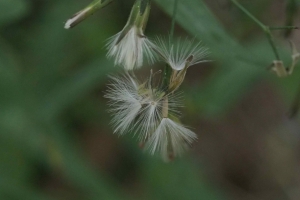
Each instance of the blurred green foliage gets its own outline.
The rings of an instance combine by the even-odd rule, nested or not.
[[[105,58],[105,40],[121,29],[125,22],[132,2],[118,2],[104,9],[71,31],[63,30],[64,21],[74,13],[86,5],[88,1],[55,0],[51,1],[25,0],[0,0],[0,159],[0,200],[33,199],[41,200],[58,198],[57,195],[52,195],[39,185],[44,173],[49,174],[56,173],[76,192],[70,199],[128,199],[132,197],[121,189],[121,184],[104,170],[98,170],[92,167],[76,140],[77,128],[70,121],[85,124],[92,123],[109,130],[105,101],[99,100],[97,95],[103,91],[108,75],[120,69],[114,67],[111,61]],[[263,36],[246,45],[233,38],[223,27],[202,0],[187,0],[180,2],[177,19],[179,25],[191,35],[201,40],[211,49],[214,69],[211,75],[198,87],[185,87],[187,107],[189,115],[215,116],[225,112],[247,92],[247,88],[262,78],[267,76],[277,84],[289,102],[295,92],[298,79],[299,70],[289,79],[278,81],[267,73],[266,68],[275,59]],[[220,191],[209,183],[206,177],[201,175],[198,163],[190,158],[178,160],[171,164],[166,164],[155,158],[143,154],[126,139],[121,140],[125,143],[124,147],[138,166],[140,183],[144,188],[143,199],[194,199],[217,200],[225,199]],[[155,3],[166,13],[171,14],[173,0],[156,0]],[[284,59],[288,61],[288,52],[283,50]],[[155,28],[155,23],[150,20],[150,27]],[[61,199],[68,199],[62,195]]]

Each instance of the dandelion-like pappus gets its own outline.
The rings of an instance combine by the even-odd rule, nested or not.
[[[145,144],[145,148],[149,150],[153,155],[158,150],[166,161],[174,157],[181,155],[193,141],[197,138],[196,134],[191,131],[179,122],[179,112],[178,108],[182,106],[180,99],[181,97],[179,93],[170,92],[167,88],[162,87],[161,84],[156,85],[153,83],[154,75],[151,71],[149,78],[143,82],[138,81],[135,76],[128,73],[126,75],[119,77],[112,77],[112,81],[109,85],[105,97],[109,99],[110,111],[113,115],[112,124],[114,128],[114,132],[122,135],[129,132],[132,132],[137,135],[140,141]]]
[[[150,11],[150,1],[143,3],[145,1],[137,0],[134,5],[132,9],[128,20],[123,30],[118,33],[110,38],[109,39],[107,45],[106,44],[108,51],[107,56],[110,58],[114,58],[114,64],[123,66],[125,70],[132,70],[141,67],[145,58],[151,63],[155,62],[154,61],[154,55],[151,49],[153,45],[151,41],[144,35],[144,31],[147,23]]]

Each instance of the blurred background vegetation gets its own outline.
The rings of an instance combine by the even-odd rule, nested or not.
[[[300,134],[299,118],[289,119],[287,113],[300,86],[300,70],[296,67],[294,74],[281,80],[265,69],[274,61],[274,56],[263,32],[246,16],[227,0],[180,0],[175,35],[195,37],[203,42],[211,51],[212,63],[191,67],[182,88],[185,99],[182,120],[198,134],[199,139],[187,155],[170,163],[165,163],[157,156],[151,156],[139,149],[137,140],[128,135],[121,137],[112,134],[106,102],[103,96],[108,80],[108,75],[121,72],[121,68],[113,67],[112,61],[105,58],[105,40],[122,29],[129,14],[133,0],[124,1],[117,0],[72,30],[63,29],[64,21],[91,2],[87,0],[0,0],[0,200],[35,200],[54,199],[71,200],[165,199],[184,199],[223,200],[227,199],[248,200],[296,200],[300,198],[299,144]],[[240,0],[242,4],[267,25],[280,26],[287,24],[299,25],[300,17],[296,11],[300,5],[300,0]],[[170,16],[173,0],[154,0],[147,31],[150,38],[156,35],[167,35],[170,29]],[[300,33],[296,30],[290,34],[285,31],[274,31],[276,44],[279,48],[282,59],[287,65],[291,62],[291,51],[288,45],[289,40],[293,41],[300,50]],[[145,77],[149,72],[150,67],[146,67],[139,71],[140,76]],[[161,69],[160,64],[152,68]]]

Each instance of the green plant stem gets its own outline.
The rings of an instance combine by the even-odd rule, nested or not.
[[[292,30],[299,29],[299,27],[295,26],[284,26],[282,27],[269,27],[270,30]]]
[[[286,5],[286,20],[285,24],[286,26],[290,26],[294,23],[296,15],[297,15],[298,9],[297,3],[296,0],[288,0],[287,4]],[[288,37],[291,33],[292,29],[287,29],[285,33],[285,37]]]
[[[269,28],[270,27],[265,27],[264,32],[265,32],[269,42],[271,46],[277,60],[281,60],[277,49],[275,45],[273,37]]]
[[[253,13],[251,13],[238,2],[236,0],[232,0],[230,1],[234,4],[242,11],[250,18],[258,25],[259,25],[263,30],[266,26],[254,16],[251,14]]]
[[[177,11],[178,9],[178,0],[174,0],[174,5],[173,9],[172,20],[170,33],[169,42],[171,46],[173,42],[173,40],[175,27]],[[167,64],[166,63],[164,70],[163,87],[166,90],[168,90],[170,79],[172,71],[172,68]]]
[[[140,6],[141,4],[140,9],[140,14],[143,14],[145,11],[148,5],[149,6],[150,5],[152,0],[141,0]]]
[[[170,44],[172,41],[174,36],[174,32],[175,28],[176,18],[178,7],[178,0],[173,0],[175,1],[174,4],[173,12],[172,17],[171,29],[170,34]]]
[[[111,3],[114,0],[95,0],[86,7],[80,11],[78,12],[69,19],[68,20],[66,23],[67,25],[64,27],[67,29],[73,28],[74,27],[83,21],[87,18],[92,15],[97,11],[101,9]]]
[[[264,31],[266,35],[274,53],[276,58],[276,60],[280,60],[279,54],[274,42],[273,37],[272,35],[269,27],[265,25],[254,16],[245,8],[238,2],[235,0],[229,0],[235,5],[251,19]]]

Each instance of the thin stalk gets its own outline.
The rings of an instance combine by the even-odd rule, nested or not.
[[[286,20],[285,24],[288,26],[290,26],[294,23],[296,15],[297,15],[298,9],[297,3],[296,0],[288,0],[287,4],[286,5]],[[292,29],[287,29],[285,33],[285,37],[288,37],[291,33]]]
[[[272,35],[270,30],[269,27],[266,27],[264,31],[265,31],[266,35],[271,46],[276,58],[276,60],[279,60],[277,61],[281,60],[277,49],[274,42],[273,35]]]
[[[273,37],[271,33],[270,28],[264,24],[253,15],[245,8],[238,2],[235,0],[229,0],[235,5],[251,19],[264,31],[266,35],[274,53],[276,58],[276,60],[280,60],[279,54],[274,42]]]
[[[163,74],[163,81],[162,86],[163,84],[162,89],[164,90],[168,93],[169,86],[171,74],[172,70],[171,72],[171,67],[167,64],[165,64],[165,66]]]
[[[242,11],[250,18],[258,25],[263,29],[265,29],[266,26],[253,15],[251,14],[253,13],[251,13],[238,2],[236,0],[232,0],[230,1],[234,4]]]
[[[269,27],[270,30],[292,30],[299,29],[299,27],[295,26],[284,26],[282,27]]]
[[[166,98],[165,96],[163,100],[162,111],[162,117],[164,118],[168,118],[168,114],[169,110],[168,108],[169,104],[168,100],[168,96],[166,96]]]
[[[172,42],[174,36],[174,32],[175,28],[176,18],[178,7],[178,0],[173,0],[175,1],[174,4],[172,18],[171,28],[170,35],[170,42]]]
[[[73,28],[74,27],[87,18],[92,15],[97,11],[100,9],[101,9],[111,3],[114,0],[95,0],[91,3],[85,8],[75,14],[70,18],[69,18],[65,24],[64,28],[67,29]]]
[[[178,0],[174,0],[174,4],[172,18],[170,34],[169,40],[171,46],[172,45],[174,34],[175,28],[176,18],[178,7]],[[171,67],[167,64],[166,63],[164,70],[163,85],[163,89],[168,90],[170,79],[170,78],[172,71]]]

